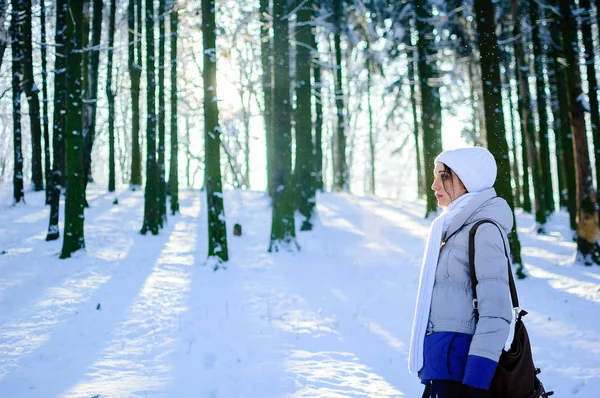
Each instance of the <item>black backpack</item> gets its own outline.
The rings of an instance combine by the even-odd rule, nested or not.
[[[541,370],[534,366],[529,336],[522,319],[528,312],[519,310],[515,324],[514,336],[509,351],[503,350],[499,360],[498,365],[490,386],[489,391],[493,398],[545,398],[551,396],[554,392],[546,392],[541,382],[537,376]],[[485,223],[490,223],[501,229],[493,220],[483,220],[476,223],[469,232],[469,261],[471,284],[473,296],[473,305],[477,321],[479,318],[476,289],[477,281],[475,267],[475,235],[479,226]],[[519,309],[519,303],[506,244],[501,231],[508,265],[509,285],[513,308]]]

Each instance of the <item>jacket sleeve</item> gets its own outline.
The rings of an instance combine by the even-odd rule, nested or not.
[[[490,224],[483,224],[478,228],[475,238],[475,267],[478,284],[476,288],[477,292],[479,317],[469,351],[463,383],[477,388],[488,389],[507,338],[512,317],[512,306],[509,289],[508,274],[508,261],[505,253],[503,236],[497,226]]]

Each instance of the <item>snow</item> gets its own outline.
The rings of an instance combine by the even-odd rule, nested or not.
[[[423,391],[416,377],[407,372],[407,353],[421,258],[428,229],[422,201],[395,202],[343,194],[320,194],[314,231],[297,234],[300,253],[267,253],[271,221],[269,201],[263,192],[226,191],[224,201],[229,233],[234,223],[242,223],[244,235],[238,238],[228,233],[230,257],[226,270],[213,271],[207,260],[205,193],[181,191],[181,215],[169,218],[167,227],[157,236],[139,235],[143,211],[143,191],[119,191],[119,205],[113,206],[114,195],[91,183],[85,222],[86,250],[67,260],[58,260],[62,241],[45,242],[49,209],[44,204],[44,193],[26,192],[27,205],[10,206],[12,191],[0,187],[0,284],[0,397],[200,397],[361,396],[418,397]],[[530,313],[524,318],[532,340],[536,365],[542,369],[541,380],[560,397],[596,397],[600,381],[600,268],[574,264],[574,247],[566,213],[556,214],[546,227],[547,235],[536,235],[534,217],[518,212],[517,217],[528,279],[517,282],[522,306]]]

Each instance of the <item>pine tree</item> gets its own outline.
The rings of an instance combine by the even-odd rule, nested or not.
[[[153,0],[146,0],[146,40],[147,80],[147,117],[146,140],[147,144],[146,167],[146,175],[144,217],[141,233],[145,235],[149,231],[154,235],[158,234],[160,229],[159,198],[159,177],[156,156],[156,123],[155,100],[155,68],[154,61],[155,57],[154,32],[154,4]]]
[[[267,171],[267,191],[272,198],[274,194],[274,190],[272,181],[273,175],[273,121],[272,108],[273,104],[272,91],[273,80],[272,47],[271,35],[269,26],[271,23],[269,16],[270,12],[270,0],[260,0],[260,6],[259,10],[261,29],[261,53],[263,98],[264,104],[263,117],[265,132],[267,159],[266,169]]]
[[[313,86],[314,90],[313,96],[314,96],[315,109],[314,136],[313,154],[314,164],[314,185],[315,195],[317,190],[323,191],[323,158],[322,141],[323,119],[322,83],[321,76],[321,70],[319,52],[315,34],[312,35],[313,42],[311,43],[314,53],[314,60],[312,66],[312,70],[314,82]]]
[[[420,142],[418,111],[416,85],[417,84],[415,74],[415,61],[416,57],[415,48],[412,42],[413,26],[413,21],[407,21],[407,30],[404,36],[404,40],[407,50],[407,59],[408,79],[410,91],[410,97],[412,113],[413,127],[413,135],[415,142],[415,149],[417,181],[417,193],[420,198],[425,196],[425,188],[423,179],[422,156],[422,149]]]
[[[598,230],[598,224],[596,196],[592,181],[592,176],[585,122],[585,108],[583,102],[584,98],[581,83],[579,59],[579,46],[577,36],[577,27],[575,19],[571,12],[575,5],[573,0],[560,0],[561,26],[563,50],[568,66],[566,70],[567,93],[570,115],[576,172],[577,212],[577,245],[578,255],[587,266],[594,262],[600,263],[597,238]]]
[[[215,0],[202,0],[202,26],[204,55],[203,59],[204,99],[204,114],[205,118],[204,125],[206,176],[205,186],[207,198],[209,258],[214,262],[214,270],[220,268],[219,263],[228,261],[228,250],[220,165],[220,150],[221,130],[219,124],[219,118],[217,96],[217,83],[216,74],[217,70],[216,35]]]
[[[49,132],[48,100],[47,79],[48,71],[47,71],[46,26],[46,13],[45,0],[40,0],[40,31],[41,55],[42,77],[42,99],[43,108],[42,113],[44,149],[44,173],[46,180],[45,189],[46,187],[45,198],[45,202],[48,206],[51,204],[51,189],[52,170],[50,161],[51,157],[50,139]]]
[[[346,133],[345,108],[342,69],[342,61],[341,38],[343,11],[343,0],[333,0],[333,24],[335,29],[334,36],[335,66],[335,102],[337,113],[337,118],[335,152],[336,153],[334,165],[334,186],[337,191],[349,191],[349,173],[346,158]]]
[[[429,166],[433,169],[435,157],[442,151],[441,128],[441,120],[442,112],[439,87],[429,83],[438,77],[438,69],[435,59],[437,52],[434,41],[432,18],[432,6],[429,0],[415,0],[416,14],[416,28],[418,36],[418,67],[419,85],[421,96],[424,165],[426,170]],[[427,195],[426,217],[437,211],[437,204],[434,195]],[[430,187],[433,183],[433,173],[425,171],[425,186]]]
[[[513,19],[513,37],[518,38],[514,42],[516,65],[518,80],[518,92],[519,112],[522,124],[522,130],[526,144],[527,157],[529,170],[532,175],[534,190],[535,219],[537,224],[537,229],[539,233],[543,233],[546,222],[546,213],[543,184],[535,136],[535,123],[528,81],[529,69],[521,39],[521,24],[517,0],[511,0],[511,8]],[[525,162],[523,168],[528,167]]]
[[[107,69],[107,76],[106,93],[108,101],[108,122],[109,144],[109,175],[108,192],[114,192],[116,188],[115,173],[115,135],[114,131],[115,111],[115,99],[116,93],[112,87],[112,76],[115,28],[116,0],[111,0],[110,4],[109,19],[108,46]]]
[[[68,56],[66,73],[67,81],[67,105],[65,138],[66,142],[66,168],[67,188],[65,204],[65,218],[62,250],[60,258],[68,258],[75,252],[85,248],[84,233],[84,220],[85,188],[83,164],[83,119],[82,115],[83,103],[83,88],[82,63],[84,22],[83,13],[83,2],[76,0],[68,0],[69,14],[66,25],[67,49]]]
[[[129,0],[128,5],[128,55],[129,71],[131,82],[132,123],[132,144],[131,167],[131,179],[130,183],[133,189],[142,186],[142,170],[141,165],[142,161],[140,143],[140,87],[142,71],[142,0]]]
[[[516,140],[517,132],[517,126],[514,119],[514,104],[512,92],[512,85],[510,77],[514,74],[511,67],[512,57],[511,45],[504,45],[501,50],[501,62],[505,72],[501,75],[502,85],[505,89],[505,96],[508,103],[509,111],[508,119],[510,124],[511,136],[511,141],[509,151],[512,155],[512,159],[511,170],[515,186],[514,195],[514,208],[521,207],[521,183],[520,183]],[[502,39],[510,37],[511,33],[505,17],[501,24]]]
[[[85,91],[84,128],[83,132],[84,140],[84,179],[86,187],[88,183],[93,181],[91,170],[91,155],[96,133],[96,112],[98,100],[99,65],[100,61],[100,48],[102,29],[102,14],[103,0],[93,0],[92,31],[92,40],[86,51],[87,56],[84,60],[85,79]]]
[[[299,213],[305,218],[302,223],[301,230],[312,230],[311,219],[316,200],[313,180],[314,170],[314,162],[312,136],[312,100],[311,67],[313,50],[311,46],[314,41],[313,34],[313,2],[309,0],[301,0],[296,7],[301,7],[297,10],[296,49],[296,102],[295,119],[296,147],[296,161],[294,178],[296,182],[296,189]]]
[[[165,0],[159,0],[158,18],[159,32],[159,46],[158,69],[158,161],[159,183],[158,197],[159,203],[159,223],[161,227],[166,224],[166,184],[165,161],[165,137],[166,133],[165,110],[165,75],[164,71],[165,61],[165,44],[166,40],[165,29],[165,20],[167,11],[166,7]]]
[[[23,64],[24,78],[23,83],[29,106],[30,125],[31,133],[32,161],[32,181],[34,191],[40,191],[44,190],[42,163],[42,138],[41,117],[39,97],[39,89],[34,80],[33,64],[32,25],[32,7],[31,0],[23,0],[24,19],[22,36],[24,41],[23,52]]]
[[[540,7],[537,0],[530,0],[530,21],[533,26],[532,39],[534,58],[534,67],[536,79],[536,100],[538,115],[539,160],[540,170],[542,178],[541,188],[543,192],[544,207],[548,214],[554,212],[555,206],[553,196],[553,188],[550,158],[550,150],[548,134],[549,128],[547,108],[548,104],[547,102],[546,87],[544,76],[544,58],[542,40],[542,18]]]
[[[67,61],[67,44],[66,27],[68,11],[68,0],[57,0],[56,4],[55,41],[56,45],[55,54],[54,101],[53,134],[53,162],[51,182],[50,203],[50,211],[48,233],[46,239],[48,241],[59,239],[59,207],[61,190],[64,183],[64,165],[65,155],[64,140],[66,124],[67,77],[66,71]]]
[[[372,85],[372,76],[373,62],[372,56],[369,52],[369,48],[367,43],[367,56],[368,58],[366,62],[367,78],[367,108],[369,128],[369,156],[370,168],[369,191],[372,195],[376,195],[376,161],[375,152],[376,148],[374,131],[373,126],[373,113],[371,89]]]
[[[12,0],[11,29],[12,71],[13,134],[13,152],[14,156],[13,179],[13,193],[14,203],[20,203],[24,198],[23,165],[22,140],[21,111],[21,100],[22,88],[21,84],[23,56],[22,52],[23,40],[23,29],[20,15],[25,12],[25,0]]]
[[[589,110],[591,118],[591,130],[594,146],[594,165],[596,177],[597,197],[600,190],[600,113],[598,97],[598,84],[595,66],[595,58],[594,45],[592,31],[592,21],[590,0],[579,0],[579,7],[583,14],[581,17],[581,30],[584,47],[584,52],[588,85]],[[598,13],[598,9],[595,11]]]
[[[506,200],[510,206],[514,209],[514,199],[511,184],[511,173],[504,122],[502,100],[500,69],[500,52],[496,35],[496,27],[494,7],[492,0],[480,0],[475,3],[475,16],[477,29],[483,92],[486,132],[486,140],[489,149],[496,159],[498,170],[498,176],[495,186],[498,195]],[[518,264],[517,275],[521,278],[525,277],[521,259],[520,244],[517,233],[515,220],[509,239],[513,263]],[[513,221],[515,216],[513,212]]]
[[[273,0],[273,25],[274,85],[273,90],[274,110],[273,150],[273,175],[274,191],[270,246],[269,251],[274,252],[282,250],[293,250],[298,248],[295,237],[294,202],[292,189],[291,160],[291,122],[290,83],[289,64],[290,54],[288,38],[288,10],[285,0]]]
[[[560,18],[558,14],[551,14],[550,41],[548,48],[548,54],[550,61],[548,69],[548,78],[551,97],[551,108],[553,115],[553,125],[556,147],[556,157],[558,173],[560,206],[566,207],[569,213],[570,226],[572,230],[576,230],[576,193],[575,170],[572,137],[570,125],[567,95],[565,69],[561,61],[563,56],[562,45],[562,37],[560,31]],[[558,2],[552,10],[557,10]]]
[[[170,165],[169,187],[170,197],[170,204],[171,214],[174,215],[179,212],[179,195],[178,172],[178,119],[177,66],[178,57],[177,54],[178,28],[178,8],[175,1],[170,12],[170,33],[171,37],[170,46],[171,68],[170,72],[171,82],[170,112],[171,119],[170,132],[171,142]]]

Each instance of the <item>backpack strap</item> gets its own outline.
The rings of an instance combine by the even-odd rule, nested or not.
[[[504,247],[505,255],[507,259],[509,283],[512,304],[515,309],[519,308],[519,301],[511,268],[509,256],[504,236],[499,226],[493,220],[485,219],[476,223],[471,229],[469,235],[469,263],[470,275],[473,298],[473,307],[475,311],[476,320],[480,319],[479,318],[478,305],[476,287],[478,283],[476,275],[475,264],[475,234],[480,225],[487,223],[494,224],[500,231],[502,238]],[[520,319],[525,311],[519,311],[517,316]]]

